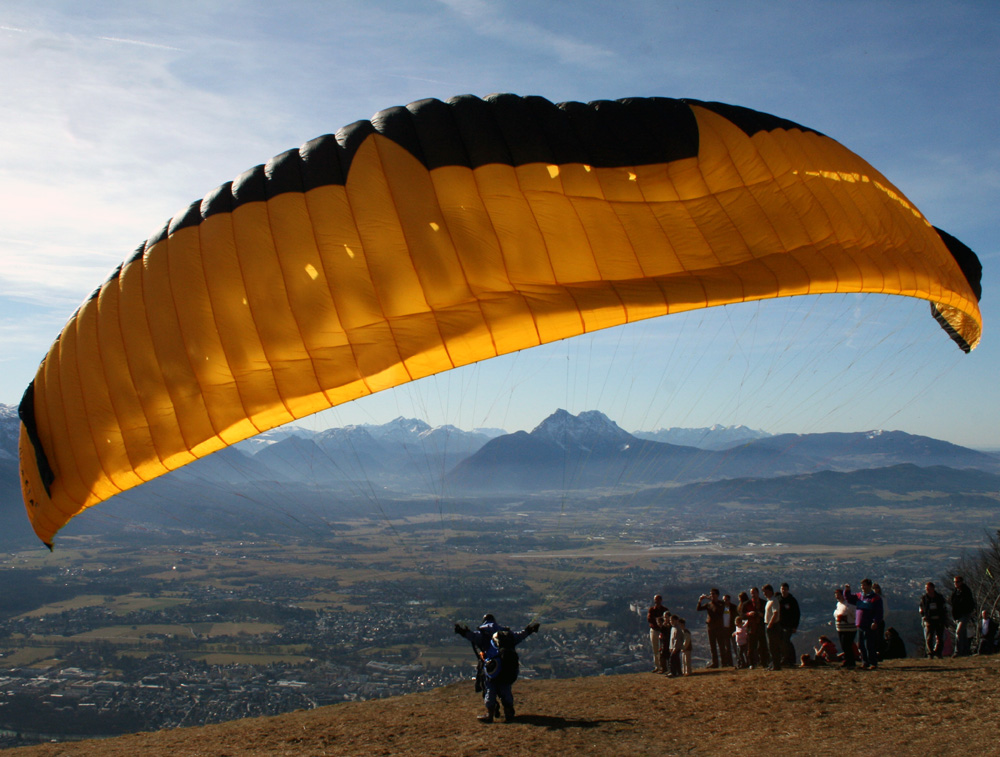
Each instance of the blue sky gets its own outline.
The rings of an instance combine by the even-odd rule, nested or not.
[[[4,0],[0,8],[0,332],[0,402],[15,405],[64,321],[116,265],[178,210],[256,163],[381,109],[429,97],[509,91],[563,101],[645,96],[689,97],[744,105],[800,122],[842,141],[888,176],[931,220],[975,249],[984,264],[984,337],[980,349],[965,357],[930,319],[926,304],[879,297],[806,298],[677,316],[522,353],[437,377],[337,409],[310,424],[385,422],[399,414],[470,427],[531,428],[555,408],[603,410],[627,430],[742,423],[776,433],[893,428],[975,446],[1000,448],[999,347],[993,335],[997,285],[1000,92],[1000,11],[987,2],[518,2],[467,0],[388,2],[68,2]]]

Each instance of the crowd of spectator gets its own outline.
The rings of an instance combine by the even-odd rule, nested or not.
[[[828,665],[875,670],[882,660],[907,657],[905,643],[896,629],[885,625],[888,609],[880,585],[865,577],[856,592],[848,583],[834,591],[833,623],[839,645],[826,635],[821,635],[812,650],[797,657],[792,637],[797,633],[801,618],[798,602],[784,582],[776,593],[770,584],[737,594],[737,601],[715,588],[700,596],[694,611],[704,613],[711,659],[706,668],[724,667],[779,670],[784,666],[814,667]],[[961,576],[955,576],[953,593],[947,598],[936,590],[934,583],[928,582],[918,607],[924,631],[924,653],[929,658],[972,654],[970,630],[978,640],[977,654],[991,654],[998,651],[997,622],[986,608],[977,619],[977,601]],[[691,634],[684,619],[664,606],[662,595],[656,595],[646,614],[655,672],[671,677],[691,674]]]
[[[790,592],[788,584],[782,584],[777,594],[769,583],[760,590],[755,586],[749,593],[741,592],[737,603],[727,594],[721,596],[717,587],[700,597],[695,610],[705,614],[711,657],[708,668],[765,666],[776,671],[784,664],[794,664],[795,652],[791,639],[798,627],[800,618],[798,602]],[[671,612],[663,605],[662,596],[657,595],[647,613],[647,618],[654,661],[654,672],[670,676],[691,674],[691,635],[684,618]]]

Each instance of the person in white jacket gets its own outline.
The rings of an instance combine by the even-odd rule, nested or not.
[[[836,589],[835,595],[837,603],[834,613],[834,620],[843,653],[843,660],[842,667],[853,669],[856,665],[854,650],[854,642],[856,634],[856,609],[846,602],[842,589]]]

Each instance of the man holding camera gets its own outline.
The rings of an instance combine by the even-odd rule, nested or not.
[[[718,668],[721,664],[726,667],[732,667],[732,659],[726,620],[726,605],[719,598],[719,589],[711,588],[709,594],[700,596],[696,609],[706,613],[706,624],[711,652],[712,662],[706,667],[713,668]]]

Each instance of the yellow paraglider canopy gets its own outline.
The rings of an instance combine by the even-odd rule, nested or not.
[[[925,299],[949,334],[967,352],[980,341],[979,260],[962,243],[935,229],[890,181],[836,141],[786,120],[731,105],[659,98],[555,105],[541,98],[502,95],[424,101],[386,111],[278,156],[193,204],[135,252],[79,309],[50,349],[21,405],[20,467],[25,504],[35,532],[46,544],[73,515],[122,491],[265,430],[374,392],[473,362],[616,325],[698,308],[785,296],[842,292],[877,292]]]

